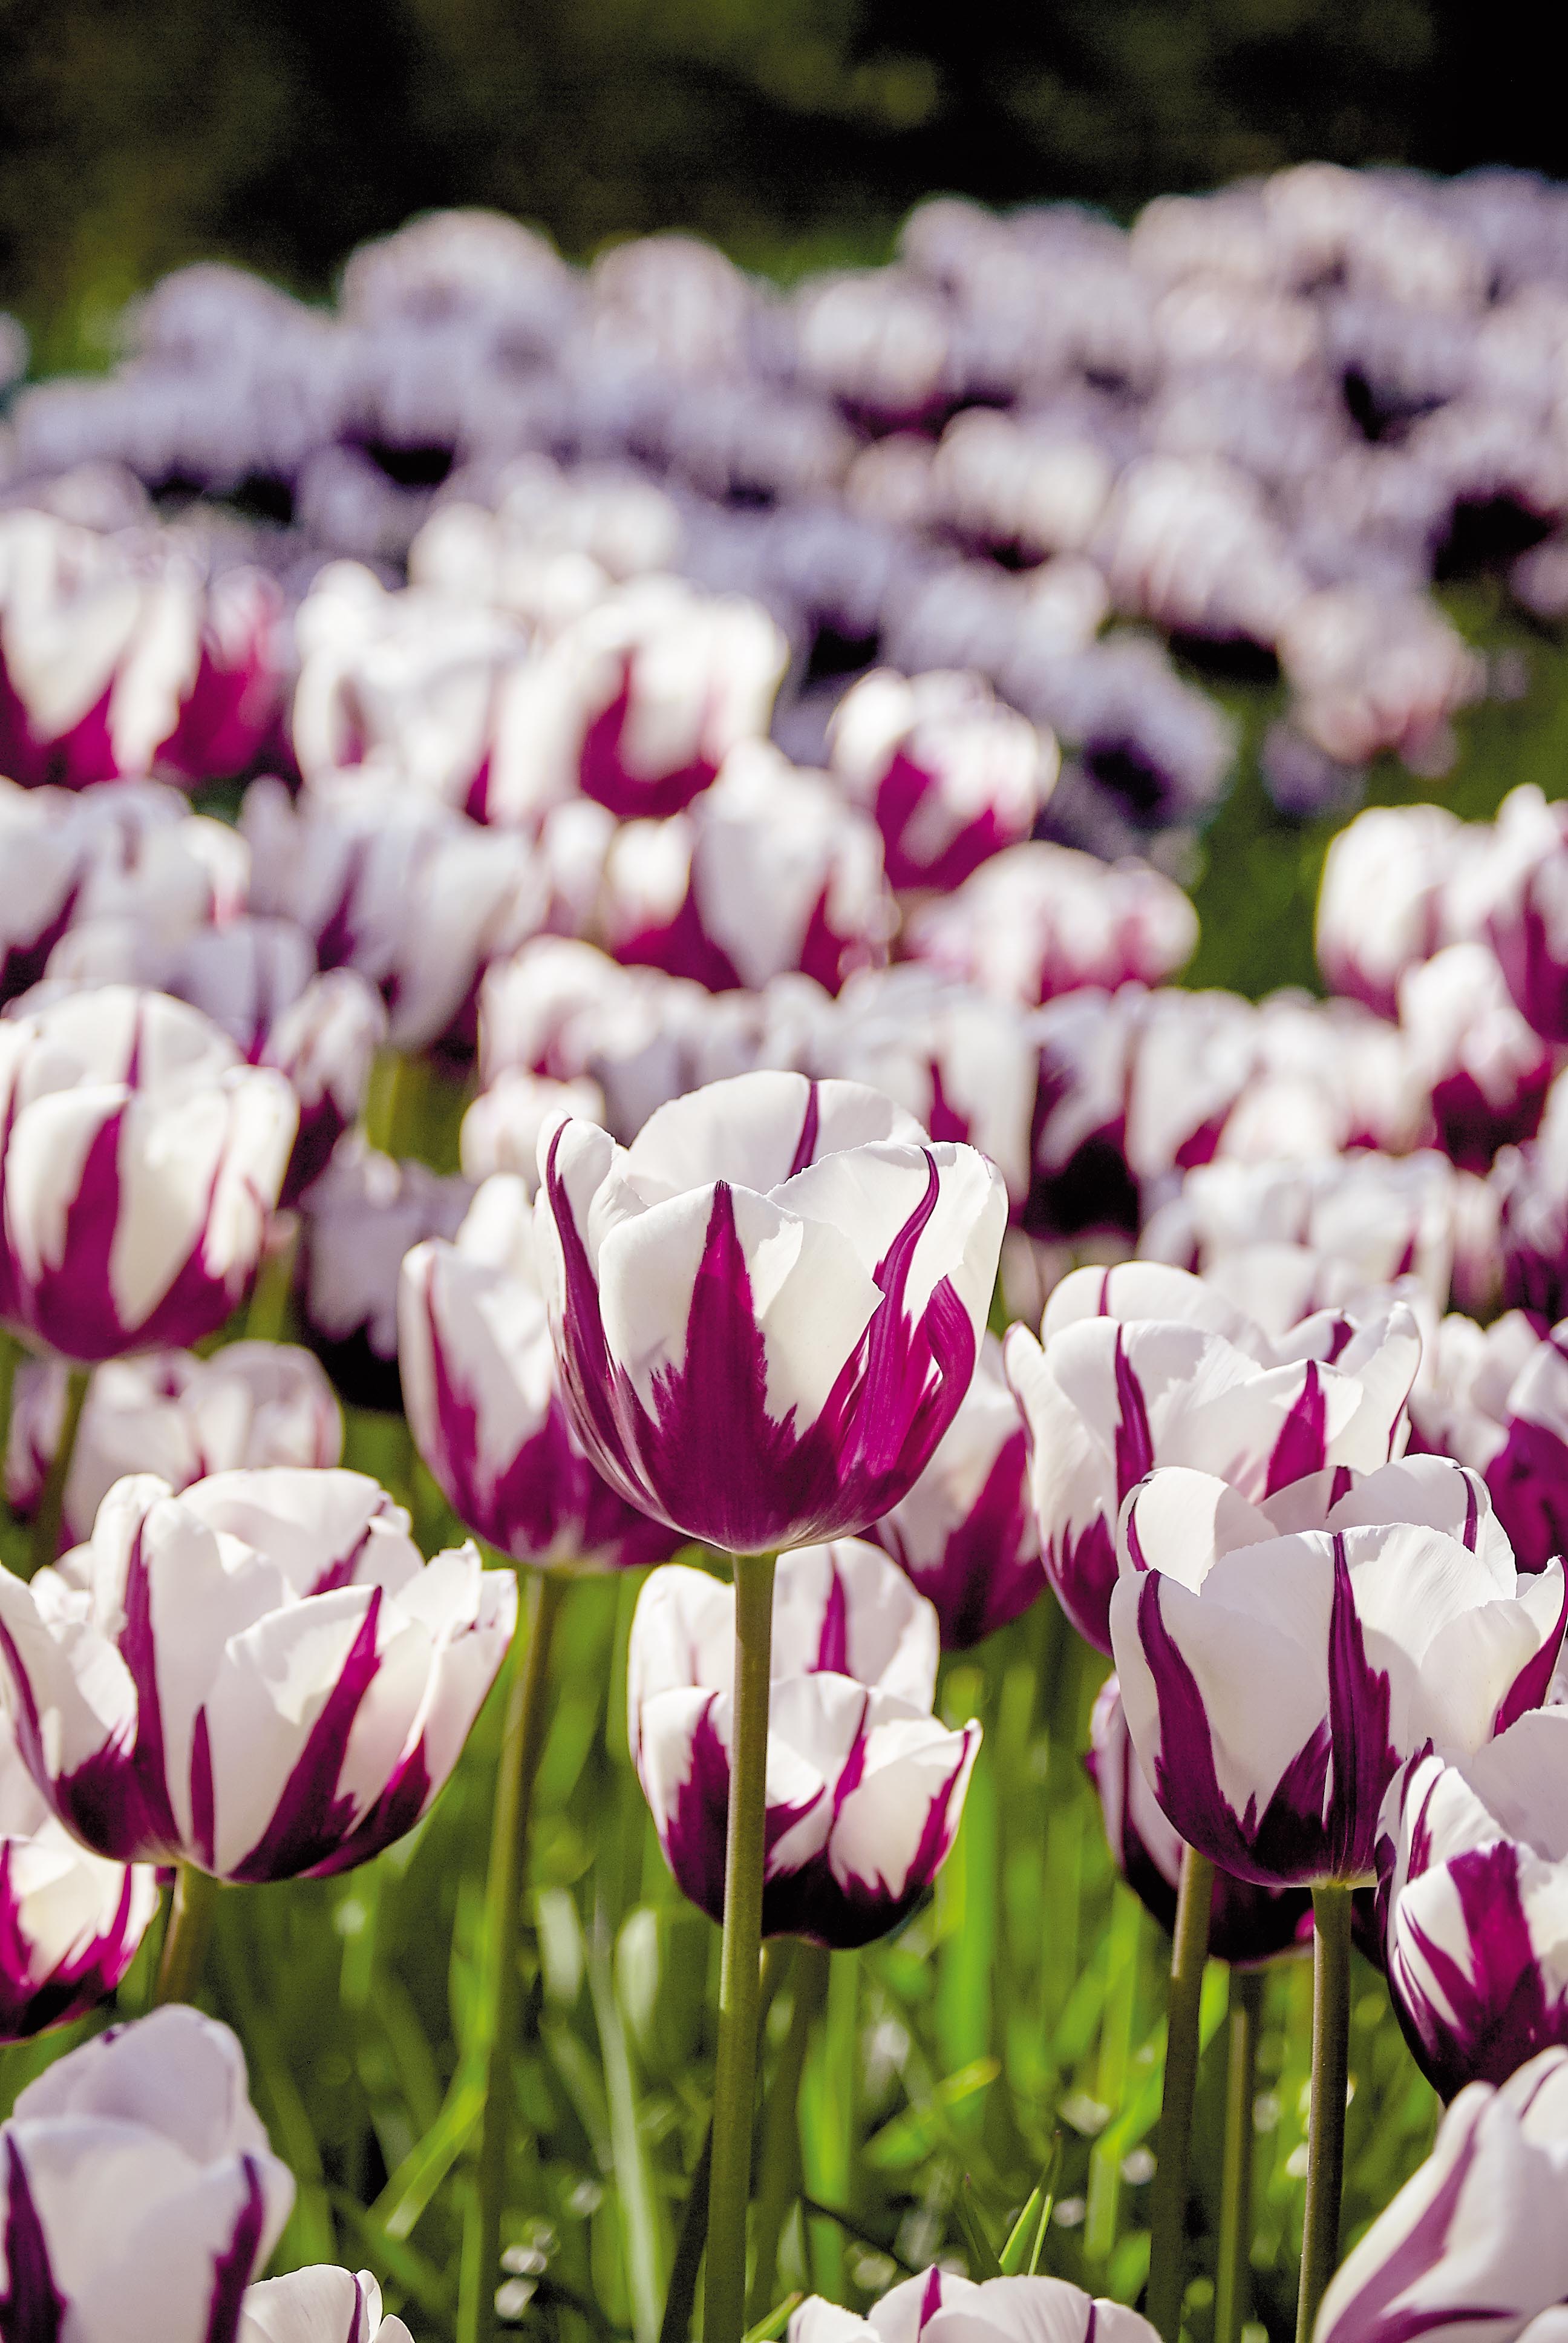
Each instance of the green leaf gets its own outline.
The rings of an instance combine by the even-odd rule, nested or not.
[[[977,2282],[1002,2276],[1003,2270],[995,2248],[983,2225],[974,2196],[972,2179],[966,2174],[955,2201],[953,2210],[967,2248],[970,2265],[970,2275]]]

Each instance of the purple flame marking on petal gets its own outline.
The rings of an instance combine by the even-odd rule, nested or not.
[[[843,1580],[835,1562],[829,1556],[829,1584],[814,1666],[817,1671],[846,1674],[851,1674],[848,1659],[848,1603]]]
[[[26,2166],[8,2127],[3,2136],[5,2158],[5,2218],[4,2234],[7,2276],[5,2294],[0,2298],[0,2343],[58,2343],[68,2305],[55,2285],[47,2243],[32,2195]]]
[[[236,1880],[260,1881],[297,1876],[337,1854],[353,1821],[353,1797],[337,1792],[353,1725],[377,1671],[377,1635],[383,1590],[371,1588],[367,1606],[337,1681],[309,1732],[262,1836],[239,1862],[226,1869],[224,1875]]]
[[[807,1104],[800,1131],[790,1164],[789,1176],[792,1177],[815,1162],[819,1130],[819,1085],[814,1078],[809,1081]]]
[[[1523,1665],[1497,1710],[1493,1727],[1494,1737],[1528,1711],[1540,1707],[1546,1699],[1568,1625],[1568,1572],[1565,1571],[1557,1620],[1537,1653]]]
[[[1269,1497],[1290,1484],[1322,1470],[1326,1461],[1326,1398],[1317,1361],[1309,1359],[1304,1364],[1302,1392],[1288,1412],[1270,1459],[1264,1493]]]
[[[246,2187],[246,2197],[239,2209],[226,2250],[214,2257],[208,2321],[204,2343],[235,2343],[242,2313],[243,2298],[259,2255],[265,2223],[265,2202],[256,2159],[247,2155],[241,2161]]]
[[[1114,1438],[1114,1448],[1118,1506],[1150,1471],[1154,1462],[1152,1441],[1142,1389],[1127,1356],[1123,1328],[1118,1324],[1114,1339],[1114,1370],[1118,1412]]]
[[[1478,2131],[1473,2128],[1447,2175],[1408,2232],[1382,2262],[1329,2329],[1324,2343],[1416,2343],[1420,2337],[1454,2322],[1456,2307],[1449,2299],[1423,2309],[1395,2310],[1393,2306],[1441,2261],[1478,2147]],[[1496,2320],[1518,2328],[1518,2311],[1466,2303],[1462,2312],[1463,2321]]]
[[[1344,1538],[1337,1534],[1332,1541],[1334,1580],[1328,1651],[1329,1734],[1332,1765],[1332,1794],[1325,1817],[1332,1868],[1340,1876],[1369,1872],[1373,1868],[1377,1818],[1385,1792],[1400,1767],[1400,1755],[1390,1742],[1391,1688],[1389,1675],[1368,1664],[1362,1627],[1355,1604]]]

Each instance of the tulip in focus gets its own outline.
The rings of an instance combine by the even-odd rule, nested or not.
[[[122,1865],[92,1854],[69,1834],[49,1810],[17,1753],[11,1722],[0,1712],[0,2042],[18,2042],[86,2013],[108,1998],[123,1977],[158,1906],[157,1876],[150,1866]]]
[[[569,1564],[638,1565],[667,1559],[680,1542],[678,1534],[628,1505],[597,1471],[572,1429],[563,1399],[536,1255],[537,1236],[529,1187],[515,1175],[498,1174],[483,1183],[454,1241],[427,1240],[404,1256],[398,1302],[398,1358],[409,1427],[420,1453],[463,1523],[517,1562],[548,1568]]]
[[[250,2287],[245,2294],[236,2343],[414,2343],[402,2318],[383,2316],[380,2288],[370,2271],[355,2274],[331,2266],[316,2265]]]
[[[1496,2088],[1480,2080],[1463,2088],[1444,2115],[1432,2153],[1362,2237],[1328,2286],[1314,2330],[1312,2343],[1407,2343],[1413,2335],[1435,2343],[1463,2343],[1483,2334],[1499,2343],[1563,2343],[1562,2304],[1568,2299],[1568,2228],[1561,2214],[1568,2177],[1568,2050],[1553,2047],[1533,2058]]]
[[[160,995],[114,987],[66,996],[0,1024],[0,1186],[4,1215],[0,1252],[0,1316],[65,1357],[90,1363],[155,1346],[188,1344],[220,1327],[245,1293],[255,1272],[296,1132],[296,1099],[280,1073],[244,1065],[227,1038],[198,1012]]]
[[[813,2295],[791,2314],[786,2343],[1153,2343],[1156,2331],[1141,2315],[1119,2302],[1093,2298],[1068,2281],[1048,2277],[1004,2277],[976,2283],[944,2268],[935,2267],[903,2280],[874,2305],[864,2318]]]
[[[1554,2044],[1568,2046],[1568,1926],[1563,1917],[1568,1873],[1568,1711],[1555,1705],[1523,1715],[1496,1739],[1462,1758],[1417,1756],[1388,1792],[1377,1855],[1390,1992],[1418,2064],[1446,2099],[1473,2080],[1501,2083],[1540,2051]]]
[[[1003,1376],[1000,1343],[987,1332],[971,1384],[932,1457],[912,1489],[867,1534],[889,1554],[937,1610],[944,1649],[966,1649],[1022,1614],[1044,1590],[1038,1530],[1028,1483],[1026,1432],[1018,1404]]]
[[[0,1646],[18,1747],[49,1805],[84,1843],[117,1861],[185,1861],[222,1878],[256,1881],[337,1873],[368,1858],[412,1828],[445,1784],[500,1664],[516,1622],[517,1591],[510,1573],[485,1573],[471,1544],[425,1564],[408,1534],[407,1518],[370,1479],[350,1472],[274,1470],[216,1474],[177,1495],[150,1473],[120,1481],[101,1507],[91,1540],[28,1584],[0,1575]]]
[[[1443,1459],[1412,1458],[1365,1475],[1332,1503],[1336,1475],[1286,1487],[1257,1505],[1213,1475],[1178,1467],[1153,1473],[1123,1507],[1118,1542],[1123,1567],[1110,1605],[1111,1637],[1131,1740],[1162,1810],[1181,1836],[1217,1865],[1263,1885],[1366,1881],[1374,1870],[1380,1807],[1400,1766],[1427,1747],[1460,1758],[1472,1754],[1545,1697],[1568,1616],[1562,1564],[1522,1576],[1476,1475]]]
[[[246,2285],[273,2250],[293,2202],[294,2183],[249,2103],[241,2046],[226,2027],[176,2004],[105,2033],[69,2053],[21,2092],[0,2136],[0,2220],[5,2268],[0,2309],[7,2337],[80,2339],[80,2343],[238,2343]]]
[[[68,1546],[88,1539],[100,1504],[114,1483],[128,1473],[151,1471],[177,1492],[216,1473],[281,1465],[319,1469],[337,1464],[344,1442],[341,1411],[318,1362],[307,1350],[267,1341],[227,1343],[206,1360],[179,1350],[105,1363],[93,1373],[84,1403],[64,1493],[63,1527]],[[37,1507],[67,1410],[66,1371],[61,1363],[25,1360],[17,1366],[5,1467],[5,1493],[14,1511],[26,1516]]]
[[[780,1559],[774,1591],[762,1933],[794,1934],[836,1947],[866,1944],[897,1926],[930,1885],[954,1842],[981,1730],[975,1722],[951,1732],[931,1714],[939,1649],[936,1614],[883,1554],[857,1540],[797,1549]],[[733,1730],[734,1592],[705,1574],[670,1564],[649,1578],[634,1614],[628,1664],[628,1738],[666,1858],[685,1893],[714,1919],[722,1918]]]
[[[1276,1342],[1201,1280],[1159,1264],[1137,1262],[1070,1273],[1050,1297],[1038,1343],[1023,1326],[1010,1328],[1004,1347],[1005,1368],[1030,1431],[1031,1483],[1047,1575],[1074,1625],[1098,1650],[1110,1650],[1109,1607],[1116,1580],[1116,1520],[1131,1491],[1157,1464],[1181,1464],[1220,1474],[1251,1502],[1261,1502],[1294,1482],[1339,1467],[1367,1473],[1386,1463],[1404,1436],[1403,1407],[1420,1360],[1420,1334],[1409,1309],[1395,1301],[1359,1325],[1330,1311],[1305,1321]]]
[[[858,1085],[757,1072],[710,1085],[658,1111],[626,1151],[597,1127],[568,1121],[541,1144],[540,1264],[568,1410],[588,1453],[630,1504],[727,1551],[747,1554],[859,1532],[907,1495],[952,1420],[974,1374],[1007,1214],[1001,1178],[969,1147],[930,1142],[892,1102]]]
[[[1184,1842],[1161,1809],[1132,1747],[1117,1678],[1112,1674],[1101,1688],[1091,1719],[1091,1744],[1084,1764],[1099,1795],[1108,1844],[1118,1871],[1166,1934],[1173,1934]],[[1210,1956],[1241,1967],[1257,1966],[1296,1949],[1311,1916],[1311,1896],[1305,1888],[1262,1886],[1217,1868],[1214,1875],[1208,1943]]]

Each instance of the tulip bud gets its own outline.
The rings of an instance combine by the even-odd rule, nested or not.
[[[92,1362],[156,1345],[190,1343],[224,1323],[253,1278],[297,1127],[295,1099],[280,1074],[243,1065],[231,1043],[201,1014],[163,996],[113,987],[67,996],[0,1026],[0,1181],[5,1225],[0,1248],[0,1312],[65,1357]]]
[[[0,2137],[0,2233],[5,2236],[5,2290],[0,2300],[9,2331],[19,2337],[69,2335],[86,2343],[236,2343],[247,2282],[271,2254],[294,2200],[293,2177],[270,2152],[265,2130],[249,2103],[241,2046],[226,2026],[176,2004],[128,2026],[113,2027],[64,2056],[22,2091]]]
[[[150,1473],[120,1481],[101,1507],[91,1540],[27,1584],[0,1574],[0,1633],[19,1748],[45,1798],[84,1843],[117,1860],[186,1861],[222,1878],[263,1880],[335,1873],[364,1861],[411,1828],[443,1786],[500,1665],[516,1620],[517,1587],[510,1573],[486,1573],[472,1544],[425,1563],[407,1534],[407,1518],[371,1480],[349,1472],[276,1469],[216,1474],[177,1495]]]
[[[321,2343],[329,2337],[332,2343],[413,2343],[407,2328],[399,2317],[383,2317],[380,2288],[370,2271],[351,2275],[349,2271],[319,2264],[250,2287],[245,2294],[236,2343]]]
[[[481,1186],[453,1242],[432,1239],[416,1246],[403,1259],[398,1302],[398,1359],[409,1427],[421,1454],[463,1523],[518,1562],[548,1568],[570,1564],[639,1565],[666,1559],[681,1542],[678,1534],[628,1506],[590,1463],[573,1430],[564,1403],[536,1257],[536,1237],[529,1187],[514,1175],[498,1174]]]
[[[1337,1473],[1293,1483],[1255,1505],[1218,1478],[1179,1467],[1152,1473],[1124,1505],[1118,1541],[1122,1569],[1109,1608],[1111,1636],[1131,1740],[1162,1810],[1181,1836],[1219,1865],[1264,1886],[1368,1879],[1373,1870],[1381,1805],[1402,1764],[1427,1746],[1458,1757],[1473,1752],[1545,1696],[1568,1617],[1562,1564],[1522,1577],[1477,1475],[1444,1459],[1412,1458],[1366,1475],[1333,1502]]]
[[[541,1144],[540,1261],[568,1407],[588,1453],[630,1504],[729,1552],[752,1553],[859,1531],[904,1496],[932,1455],[971,1380],[996,1272],[1007,1204],[1000,1176],[970,1148],[929,1142],[890,1101],[857,1085],[760,1072],[710,1085],[658,1111],[626,1151],[598,1128],[569,1121]]]
[[[799,1549],[781,1558],[775,1584],[763,1934],[797,1934],[833,1946],[859,1946],[889,1932],[912,1907],[950,1851],[980,1735],[978,1723],[950,1732],[931,1715],[939,1642],[935,1614],[883,1554],[856,1540]],[[628,1664],[628,1738],[667,1859],[685,1893],[714,1919],[722,1918],[733,1723],[733,1590],[704,1574],[669,1564],[649,1577],[634,1614]]]

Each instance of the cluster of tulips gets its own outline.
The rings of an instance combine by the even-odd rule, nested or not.
[[[760,2007],[777,1977],[769,1947],[845,1954],[904,1928],[955,1847],[981,1739],[938,1699],[942,1654],[984,1645],[1049,1590],[1103,1675],[1089,1749],[1111,1853],[1173,1939],[1146,2315],[1043,2274],[1045,2185],[999,2249],[977,2226],[965,2275],[943,2262],[871,2310],[877,2343],[1178,2343],[1189,2279],[1189,2143],[1210,1956],[1231,1966],[1233,2060],[1216,2343],[1247,2317],[1251,2091],[1244,2042],[1257,1972],[1312,1946],[1312,2095],[1300,2343],[1397,2343],[1568,2319],[1568,825],[1536,790],[1517,790],[1487,825],[1431,806],[1360,816],[1331,851],[1318,912],[1326,998],[1260,1002],[1173,983],[1197,921],[1152,860],[1096,860],[1091,785],[1142,790],[1155,739],[1207,720],[1154,655],[1116,668],[1132,713],[1096,779],[1052,610],[1244,635],[1284,656],[1294,605],[1196,610],[1191,512],[1241,493],[1158,437],[1132,441],[1070,541],[997,442],[1002,526],[877,497],[978,493],[980,425],[1060,449],[1032,416],[1047,384],[1106,374],[1150,419],[1176,414],[1181,369],[1261,364],[1296,379],[1354,349],[1385,405],[1451,313],[1468,364],[1421,447],[1367,442],[1426,477],[1448,447],[1458,503],[1529,501],[1492,440],[1465,472],[1450,412],[1508,373],[1546,397],[1560,197],[1527,186],[1462,189],[1288,174],[1254,191],[1146,213],[1131,236],[930,206],[882,276],[769,303],[713,256],[657,241],[596,266],[585,285],[505,222],[427,222],[355,258],[336,322],[227,276],[172,279],[147,305],[140,356],[100,386],[44,387],[17,404],[0,520],[0,1349],[8,1563],[0,1574],[0,2034],[13,2043],[110,2009],[159,1926],[156,2006],[42,2069],[0,2128],[0,2336],[43,2343],[401,2343],[374,2278],[327,2266],[263,2278],[294,2185],[248,2101],[238,2041],[195,2007],[217,1900],[335,1876],[421,1829],[494,1690],[501,1711],[457,2329],[485,2343],[505,2308],[531,1834],[552,1658],[583,1572],[643,1571],[625,1655],[628,1741],[655,1833],[684,1896],[722,1930],[709,2142],[690,2177],[667,2343],[739,2343],[779,2261],[773,2211],[751,2207]],[[756,439],[869,539],[883,530],[888,601],[860,624],[805,584],[797,625],[778,596],[694,550],[690,494],[578,460],[646,451],[690,391],[679,465],[729,464],[701,484],[713,508],[746,485]],[[1411,2051],[1449,2104],[1432,2157],[1337,2268],[1353,1938],[1385,1974]],[[464,498],[400,488],[397,542],[343,548],[321,519],[507,362],[578,384],[454,472]],[[1300,685],[1302,737],[1329,759],[1429,746],[1462,694],[1452,673],[1416,716],[1403,614],[1355,643],[1356,690],[1382,711],[1354,739]],[[136,481],[217,492],[287,476],[300,514],[261,570],[256,528],[198,504],[172,529],[124,509]],[[345,1465],[343,1403],[400,1416],[441,1503],[412,1510]],[[1021,284],[1080,285],[1037,336],[997,340]],[[759,2332],[831,2343],[864,2321],[809,2297]],[[883,662],[824,685],[806,663],[834,632]],[[775,383],[773,407],[699,397],[702,367]],[[1020,571],[1004,656],[975,611]],[[1251,592],[1262,555],[1226,555],[1226,593]]]

